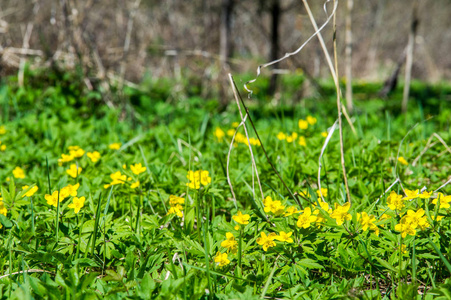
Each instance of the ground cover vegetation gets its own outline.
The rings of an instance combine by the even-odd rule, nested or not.
[[[384,101],[374,96],[382,85],[360,82],[355,85],[355,112],[350,119],[356,132],[344,121],[345,158],[352,202],[347,197],[340,164],[339,134],[332,132],[336,118],[335,91],[330,81],[320,82],[325,97],[298,100],[295,95],[303,76],[283,76],[281,94],[277,101],[264,95],[269,83],[262,78],[255,84],[253,99],[246,99],[258,136],[247,122],[248,140],[236,107],[231,105],[219,113],[217,101],[199,98],[189,85],[175,92],[169,81],[145,82],[138,88],[125,88],[121,109],[112,109],[104,105],[100,92],[85,91],[77,79],[68,74],[61,78],[47,77],[50,86],[36,75],[28,75],[25,86],[19,89],[12,78],[2,84],[0,90],[0,200],[0,299],[48,298],[53,299],[262,299],[449,299],[451,285],[450,210],[451,197],[450,176],[451,153],[450,104],[444,100],[451,94],[447,85],[427,86],[419,82],[413,83],[412,94],[414,98],[406,115],[399,115],[401,88]],[[258,171],[253,166],[249,145]]]

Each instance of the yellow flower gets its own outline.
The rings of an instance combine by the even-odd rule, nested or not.
[[[62,188],[60,192],[62,192],[61,193],[60,197],[64,199],[70,196],[74,197],[77,196],[77,192],[80,185],[78,182],[77,184],[73,185],[70,184],[65,187]]]
[[[320,227],[323,222],[325,222],[326,219],[323,212],[319,212],[321,211],[318,209],[317,209],[312,213],[317,217],[316,222],[318,227]],[[319,205],[326,213],[330,214],[332,211],[332,210],[326,202],[320,201],[319,200]]]
[[[300,119],[298,123],[299,128],[303,130],[307,129],[309,124],[308,122],[302,119]]]
[[[330,215],[330,217],[336,219],[337,225],[339,225],[339,226],[343,224],[345,220],[351,220],[352,218],[352,216],[348,213],[351,204],[348,202],[341,206],[336,203],[335,204],[335,208]]]
[[[285,217],[290,216],[296,213],[300,213],[301,211],[296,208],[295,206],[291,206],[289,207],[288,207],[284,213],[284,215]]]
[[[61,165],[65,162],[69,162],[75,159],[74,158],[72,155],[61,154],[61,158],[57,160],[59,161],[58,162],[59,166],[63,166]]]
[[[114,150],[119,150],[121,146],[121,143],[113,143],[109,145],[109,149]]]
[[[328,132],[326,131],[324,132],[323,133],[322,131],[321,136],[325,138],[328,136]]]
[[[247,141],[247,140],[246,136],[240,133],[237,133],[235,137],[236,142],[239,143],[246,143]]]
[[[6,218],[7,214],[7,210],[2,200],[4,199],[0,197],[0,214],[4,215]],[[0,222],[0,230],[3,226]]]
[[[305,148],[306,144],[306,140],[304,136],[300,136],[298,140],[298,144],[301,146],[304,146]]]
[[[293,140],[292,136],[288,136],[287,135],[286,140],[288,143],[292,143],[294,139]]]
[[[402,254],[407,254],[408,252],[406,248],[407,248],[406,245],[402,244],[401,245],[400,250]]]
[[[199,189],[201,184],[205,186],[211,183],[211,177],[209,177],[209,173],[208,171],[200,170],[194,172],[190,170],[188,173],[187,178],[191,181],[185,185],[193,189]]]
[[[282,205],[281,201],[273,201],[271,197],[269,196],[267,196],[264,200],[264,210],[266,213],[270,212],[274,214],[275,215],[280,215],[284,213],[285,206]]]
[[[235,134],[235,130],[234,129],[230,129],[227,131],[227,135],[229,136],[233,136]]]
[[[400,210],[405,206],[404,201],[402,195],[398,195],[396,192],[392,191],[391,191],[390,195],[387,197],[387,201],[388,207],[392,210]]]
[[[307,119],[307,122],[311,125],[313,125],[317,123],[317,119],[316,118],[311,116],[307,116],[306,121]]]
[[[318,198],[319,196],[320,198],[322,193],[323,197],[327,197],[328,193],[328,189],[326,188],[321,188],[321,195],[319,190],[317,190],[317,192]]]
[[[4,125],[3,125],[1,126],[0,127],[0,135],[4,135],[6,133],[6,129]]]
[[[292,232],[286,233],[284,231],[280,231],[278,236],[275,236],[274,239],[282,242],[293,243],[293,240],[290,236],[292,235]]]
[[[427,192],[426,190],[424,191],[420,194],[419,195],[420,198],[424,199],[428,199],[432,196],[432,192]]]
[[[304,209],[303,214],[299,215],[298,220],[296,225],[300,228],[304,228],[305,229],[311,226],[311,223],[315,222],[317,220],[317,216],[313,215],[310,207],[308,207]]]
[[[6,145],[1,145],[2,143],[0,140],[0,146],[1,144],[0,149],[0,151],[5,151],[6,149]]]
[[[2,200],[2,198],[0,198],[0,214],[5,215],[3,216],[7,216],[7,209],[4,204]]]
[[[429,227],[427,223],[427,219],[425,215],[424,217],[425,211],[421,208],[417,210],[419,211],[408,210],[406,215],[402,218],[405,219],[405,222],[408,223],[415,229],[419,226],[423,228],[424,227]]]
[[[13,171],[13,176],[16,178],[21,179],[25,178],[25,174],[23,169],[17,166]]]
[[[226,235],[226,240],[222,241],[221,244],[222,247],[227,248],[227,252],[232,251],[232,253],[235,253],[237,251],[237,247],[238,243],[235,239],[234,235],[230,232],[227,232]]]
[[[261,146],[261,145],[260,141],[256,138],[250,138],[249,140],[251,145],[256,146]]]
[[[257,244],[261,245],[262,246],[264,251],[266,252],[268,249],[268,248],[276,246],[276,244],[274,241],[276,235],[275,233],[271,233],[267,236],[264,232],[261,232],[261,237],[260,237],[256,240]]]
[[[124,184],[127,180],[127,176],[124,174],[123,176],[120,171],[118,171],[116,172],[111,174],[110,177],[112,180],[113,181],[109,184],[105,185],[104,186],[105,189],[111,186],[119,184]]]
[[[230,263],[230,261],[227,257],[227,253],[222,253],[222,254],[218,251],[215,257],[214,258],[215,263],[216,263],[220,266],[218,267],[222,267]]]
[[[449,208],[450,206],[449,202],[451,202],[451,196],[444,196],[442,192],[441,194],[439,191],[437,198],[432,201],[432,203],[436,205],[438,204],[439,206],[439,208]]]
[[[417,190],[411,190],[405,189],[406,197],[405,197],[402,199],[409,200],[414,199],[418,197],[419,197],[419,192],[418,188]]]
[[[69,155],[75,158],[78,158],[83,156],[85,152],[84,150],[77,146],[72,146],[70,147],[69,148]]]
[[[216,128],[214,134],[216,138],[217,138],[219,142],[221,142],[225,136],[225,134],[223,130],[221,128],[217,127]]]
[[[93,163],[95,163],[100,160],[101,156],[99,152],[97,151],[93,151],[95,152],[88,152],[87,155]]]
[[[209,176],[209,172],[205,170],[201,171],[200,172],[200,178],[201,184],[205,186],[209,184],[210,182],[211,184],[211,177]]]
[[[405,218],[401,219],[401,223],[400,223],[395,226],[395,230],[402,233],[401,234],[402,238],[404,238],[408,235],[416,236],[416,230],[410,225],[412,224],[407,223],[405,219],[403,219]]]
[[[175,206],[179,204],[180,205],[184,204],[185,200],[185,198],[179,197],[174,195],[170,195],[169,200],[170,207],[171,206]]]
[[[136,175],[138,175],[146,171],[146,167],[143,167],[141,163],[137,163],[139,164],[131,165],[130,164],[130,168],[132,172]]]
[[[188,173],[187,177],[190,181],[190,182],[186,184],[189,188],[194,189],[199,189],[200,187],[200,180],[198,171],[194,172],[190,170]]]
[[[26,197],[30,197],[34,195],[38,189],[38,187],[37,186],[33,186],[30,190],[23,195],[22,194],[22,198]],[[28,186],[25,186],[21,189],[25,190],[28,189]]]
[[[77,214],[84,205],[85,199],[84,195],[83,197],[77,198],[79,197],[74,197],[72,201],[73,201],[72,203],[68,205],[69,208],[73,208],[75,213]]]
[[[328,203],[327,203],[323,201],[319,201],[319,204],[322,209],[330,214],[332,211],[333,210],[329,207]]]
[[[404,157],[400,156],[399,158],[398,156],[398,160],[401,164],[405,165],[408,165],[408,163],[405,159]]]
[[[238,122],[233,122],[232,125],[232,127],[237,128],[238,127],[240,123]]]
[[[75,178],[82,172],[82,168],[77,166],[76,164],[71,164],[69,169],[66,170],[66,173],[70,176],[74,178]]]
[[[58,201],[58,191],[55,191],[51,194],[53,195],[46,194],[45,196],[45,200],[46,200],[48,205],[53,205],[51,206],[57,207]],[[59,200],[62,201],[61,196]]]
[[[277,138],[280,140],[285,140],[286,138],[286,134],[282,132],[280,132],[277,134]]]
[[[181,205],[177,205],[175,206],[171,206],[167,213],[167,215],[175,214],[179,217],[182,218],[183,216],[183,212],[182,214],[183,207]]]
[[[369,229],[375,231],[375,233],[378,237],[379,233],[379,229],[374,223],[376,220],[374,215],[369,215],[365,212],[360,213],[357,213],[357,219],[362,226],[362,230],[365,231],[366,231]]]
[[[250,215],[248,214],[242,214],[241,211],[238,211],[237,215],[232,216],[232,219],[238,223],[242,225],[246,225],[249,224]]]
[[[137,181],[133,183],[130,185],[131,190],[132,189],[136,189],[135,188],[139,187],[140,183],[141,182]]]
[[[438,222],[439,221],[443,219],[445,217],[443,216],[438,215],[435,219],[435,216],[431,216],[432,219]]]
[[[391,218],[391,216],[385,213],[379,217],[379,221],[387,220]]]

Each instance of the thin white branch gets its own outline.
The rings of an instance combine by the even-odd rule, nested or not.
[[[376,201],[375,203],[377,204],[384,195],[389,191],[390,191],[393,186],[397,183],[398,183],[399,179],[398,177],[385,191]]]
[[[318,187],[320,195],[321,198],[323,202],[326,202],[323,195],[322,196],[321,187],[321,177],[320,175],[322,166],[321,161],[322,157],[329,142],[334,132],[337,127],[338,122],[338,118],[330,129],[320,153],[319,159],[318,178]]]
[[[251,96],[253,92],[252,90],[248,88],[248,84],[255,82],[260,75],[261,73],[261,69],[265,68],[272,65],[282,61],[300,52],[310,41],[313,38],[327,25],[335,14],[338,6],[338,0],[335,4],[332,12],[328,17],[324,24],[312,35],[297,49],[293,52],[287,53],[282,57],[278,59],[259,66],[258,65],[257,72],[257,76],[253,79],[249,81],[247,81],[244,85],[244,87],[248,93],[248,97],[252,97]],[[331,0],[327,0],[324,5],[324,8],[327,15],[326,4]]]

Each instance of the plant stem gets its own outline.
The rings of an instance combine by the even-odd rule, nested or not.
[[[239,239],[238,250],[238,263],[241,273],[242,263],[242,240],[243,230],[241,224],[240,227]]]

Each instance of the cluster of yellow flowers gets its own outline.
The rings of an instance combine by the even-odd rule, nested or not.
[[[261,145],[260,141],[256,138],[250,137],[248,141],[247,137],[244,134],[237,132],[235,136],[234,144],[236,147],[238,143],[242,144],[256,146],[261,146]],[[225,133],[221,128],[217,127],[215,128],[214,135],[220,143],[224,140],[226,134]],[[229,129],[227,132],[227,136],[232,137],[235,133],[235,129]],[[238,125],[237,121],[232,124],[235,127],[239,126]]]
[[[200,189],[201,185],[205,186],[211,183],[211,177],[209,176],[209,172],[205,170],[201,170],[193,171],[189,170],[188,173],[187,177],[190,181],[190,182],[185,184],[192,189]]]
[[[265,232],[261,232],[261,236],[256,240],[257,244],[261,245],[264,251],[268,251],[268,248],[276,246],[276,244],[274,240],[280,241],[282,242],[293,243],[293,239],[291,238],[292,232],[286,233],[284,231],[280,231],[278,236],[276,233],[272,232],[267,235],[266,234]]]
[[[109,184],[105,184],[104,186],[105,190],[111,186],[116,185],[123,184],[128,181],[132,181],[132,178],[127,176],[126,174],[122,174],[120,170],[111,174],[110,175],[111,181]],[[130,165],[130,169],[134,175],[139,175],[143,173],[148,169],[140,164],[142,163],[138,163],[134,165]],[[136,182],[131,183],[130,188],[133,189],[137,188],[140,184],[139,180],[134,181]],[[128,167],[125,164],[122,166],[124,170]]]
[[[181,218],[182,217],[183,217],[183,205],[185,201],[185,198],[179,197],[174,195],[170,195],[169,200],[170,209],[168,210],[167,215],[175,214],[176,215]]]
[[[280,131],[277,135],[277,138],[280,140],[284,140],[289,143],[292,143],[298,139],[298,143],[301,146],[306,146],[306,140],[304,136],[299,136],[299,138],[298,138],[298,134],[295,132],[294,131],[291,135],[281,132]]]
[[[427,192],[426,190],[421,193],[417,190],[410,190],[406,189],[405,192],[406,196],[398,195],[396,192],[392,191],[387,199],[388,208],[398,211],[401,218],[399,222],[395,227],[396,231],[400,232],[402,237],[404,238],[408,235],[416,236],[417,229],[424,230],[431,226],[425,214],[426,213],[424,209],[420,208],[416,211],[408,208],[407,212],[401,210],[405,207],[405,202],[415,199],[428,199],[432,197],[432,192]],[[451,196],[446,196],[439,192],[436,199],[431,202],[437,206],[438,210],[448,208],[450,208]],[[437,217],[431,215],[431,220],[440,221],[444,216],[437,215]]]
[[[81,158],[85,153],[85,151],[81,148],[78,146],[68,146],[69,154],[62,154],[60,159],[58,159],[58,163],[61,167],[63,163],[72,161],[77,158]]]
[[[58,164],[62,167],[63,163],[70,162],[78,158],[81,158],[86,153],[87,156],[93,163],[95,163],[99,161],[101,157],[101,154],[97,151],[89,152],[85,153],[85,150],[78,146],[68,146],[69,154],[61,154],[61,158],[58,159]],[[75,176],[70,175],[73,177]]]
[[[303,130],[307,129],[309,125],[315,125],[317,123],[317,119],[316,118],[311,116],[307,116],[306,120],[302,119],[301,118],[298,122],[298,125],[301,130]]]
[[[85,200],[86,200],[84,196],[80,197],[77,197],[78,193],[78,189],[81,184],[78,183],[74,185],[69,184],[58,191],[54,191],[51,195],[49,194],[45,194],[45,199],[47,202],[47,204],[56,207],[58,206],[58,202],[62,202],[66,198],[72,197],[72,203],[68,205],[69,208],[73,208],[75,213],[78,213],[84,205]]]

